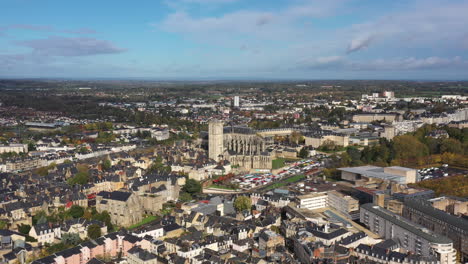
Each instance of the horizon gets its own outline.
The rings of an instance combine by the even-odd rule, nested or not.
[[[343,80],[409,80],[432,81],[460,81],[468,79],[468,34],[465,29],[468,22],[468,0],[440,0],[382,1],[332,0],[328,1],[300,0],[249,1],[245,0],[182,0],[142,1],[137,4],[117,0],[110,8],[108,3],[86,1],[67,3],[54,0],[36,1],[22,0],[4,3],[4,11],[0,20],[0,79],[51,79],[120,80],[226,81]]]

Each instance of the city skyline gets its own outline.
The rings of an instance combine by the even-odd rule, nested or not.
[[[89,78],[202,79],[379,79],[458,80],[465,79],[468,66],[468,33],[464,28],[467,23],[468,1],[360,1],[342,0],[320,1],[299,0],[289,1],[200,0],[142,1],[137,4],[118,0],[112,4],[87,1],[71,2],[22,0],[4,3],[4,13],[0,19],[0,78]]]

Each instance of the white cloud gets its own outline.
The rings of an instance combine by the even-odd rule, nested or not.
[[[279,11],[240,10],[216,16],[211,16],[198,18],[192,15],[188,12],[179,10],[169,15],[161,22],[153,25],[166,31],[182,34],[194,38],[198,40],[202,39],[209,42],[213,40],[227,43],[243,38],[250,37],[253,41],[272,40],[290,41],[293,39],[304,39],[309,37],[308,34],[310,27],[298,24],[301,19],[319,17],[330,15],[338,9],[344,0],[315,1],[307,0]],[[192,0],[195,1],[215,1],[213,0]]]
[[[115,46],[113,43],[105,40],[101,40],[93,38],[78,38],[56,37],[50,37],[43,39],[28,40],[17,42],[18,45],[31,48],[33,54],[44,56],[61,56],[65,57],[97,55],[102,54],[112,54],[124,52],[127,50]]]
[[[375,37],[374,35],[367,35],[365,36],[359,36],[352,40],[351,41],[348,46],[347,51],[347,53],[351,53],[363,49],[367,48],[371,43]]]
[[[452,45],[461,40],[462,35],[466,33],[466,25],[468,25],[468,17],[466,13],[468,9],[468,1],[457,1],[453,2],[445,1],[435,1],[427,0],[418,2],[414,5],[410,5],[405,11],[381,16],[379,19],[365,23],[353,25],[349,30],[350,36],[347,51],[348,53],[355,52],[379,43],[384,43],[388,48],[389,44],[398,46],[407,47],[413,46],[417,47],[436,46],[441,43],[445,45]]]

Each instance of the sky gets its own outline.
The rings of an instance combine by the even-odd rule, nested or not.
[[[109,78],[128,79],[137,78],[158,80],[207,79],[409,79],[426,80],[468,80],[468,0],[222,0],[126,0],[100,1],[2,0],[0,6],[0,78]]]

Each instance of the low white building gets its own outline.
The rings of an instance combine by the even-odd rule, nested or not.
[[[10,152],[21,153],[27,153],[28,151],[28,145],[26,144],[11,144],[7,145],[0,145],[0,153],[6,153]]]
[[[328,197],[326,193],[325,192],[321,192],[319,193],[312,193],[304,195],[298,196],[297,198],[299,202],[298,208],[302,208],[309,209],[309,210],[313,210],[326,207],[328,206]]]

